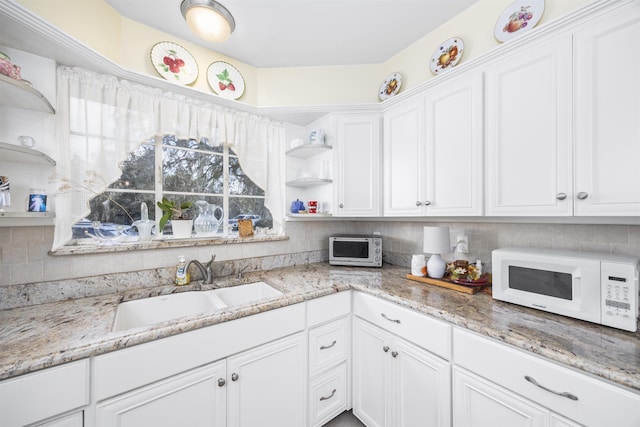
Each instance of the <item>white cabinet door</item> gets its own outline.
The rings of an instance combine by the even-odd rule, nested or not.
[[[495,427],[499,426],[518,427],[548,427],[549,411],[524,399],[513,393],[460,368],[453,367],[453,427]]]
[[[490,216],[545,216],[573,215],[572,199],[571,110],[571,34],[565,34],[535,45],[490,66],[486,70],[487,201],[486,214]]]
[[[353,413],[368,426],[412,426],[445,427],[450,425],[450,371],[449,364],[428,352],[361,319],[355,317],[353,335]]]
[[[221,427],[226,425],[226,397],[227,389],[224,385],[226,376],[225,361],[221,361],[202,368],[195,369],[149,386],[144,387],[98,404],[96,408],[96,427],[152,427],[196,426],[201,427]]]
[[[267,427],[306,426],[306,355],[305,334],[299,333],[253,349],[227,359],[228,411],[228,427]]]
[[[426,105],[425,110],[426,118],[425,123],[427,152],[426,159],[420,163],[426,174],[426,193],[421,201],[426,207],[426,214],[433,216],[483,215],[483,167],[484,163],[483,152],[483,74],[477,73],[453,80],[428,91],[425,96]]]
[[[422,185],[424,181],[423,176],[425,167],[424,162],[423,97],[417,97],[392,108],[384,113],[384,136],[383,140],[384,152],[384,216],[418,216],[424,214],[422,205],[424,192]]]
[[[389,408],[387,404],[388,370],[387,356],[390,349],[390,335],[381,329],[373,326],[358,318],[354,318],[353,329],[353,350],[352,354],[353,372],[353,412],[367,427],[381,427],[387,425],[390,420]]]
[[[380,199],[381,195],[380,186],[381,159],[380,134],[380,116],[376,113],[370,114],[347,114],[338,116],[336,120],[337,134],[336,148],[337,162],[337,215],[342,216],[379,216],[381,212]]]
[[[627,46],[640,43],[640,8],[636,1],[627,7],[585,25],[575,33],[575,67],[576,89],[575,94],[576,116],[576,158],[575,215],[634,216],[640,215],[640,151],[640,127],[638,123],[640,116],[640,55],[634,54],[630,55]],[[624,66],[610,67],[610,59],[625,57]]]
[[[451,403],[450,398],[450,386],[451,380],[449,363],[412,344],[398,338],[394,343],[390,351],[391,355],[391,374],[394,386],[392,390],[393,413],[394,425],[398,427],[410,426],[447,427],[451,425],[450,414]]]

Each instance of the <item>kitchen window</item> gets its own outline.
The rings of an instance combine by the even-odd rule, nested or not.
[[[239,218],[251,219],[254,227],[271,228],[270,236],[284,236],[284,190],[283,153],[285,133],[284,125],[264,117],[216,105],[199,95],[195,98],[76,68],[58,67],[58,105],[56,117],[58,159],[54,179],[58,185],[55,201],[55,227],[52,253],[73,253],[79,240],[83,243],[99,243],[84,239],[98,233],[103,246],[111,239],[108,234],[132,234],[131,224],[141,217],[141,203],[146,203],[150,220],[155,220],[161,213],[155,202],[165,197],[176,200],[206,201],[224,209],[224,218],[219,225],[220,233],[232,234]],[[93,224],[96,220],[107,225]]]
[[[265,192],[249,178],[242,169],[237,155],[228,146],[210,146],[205,138],[198,141],[194,139],[180,139],[171,134],[147,140],[121,164],[122,174],[118,180],[110,184],[107,190],[97,195],[88,202],[92,212],[85,219],[73,225],[73,239],[93,239],[96,233],[92,224],[94,220],[101,223],[99,233],[106,236],[120,232],[132,236],[137,236],[137,230],[130,227],[132,222],[141,218],[141,204],[146,202],[149,219],[154,220],[162,215],[155,202],[165,197],[181,202],[188,201],[193,204],[189,214],[195,219],[199,213],[195,202],[201,200],[221,207],[225,215],[216,217],[220,222],[218,233],[226,235],[237,231],[237,218],[251,218],[255,227],[272,228],[273,222],[270,211],[265,205]],[[171,225],[164,229],[164,234],[172,234]],[[78,144],[87,139],[79,135]],[[156,176],[155,171],[162,170],[162,176]]]

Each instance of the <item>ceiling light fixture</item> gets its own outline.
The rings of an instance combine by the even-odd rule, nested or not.
[[[180,7],[182,14],[191,30],[199,37],[205,40],[213,42],[220,42],[226,40],[235,29],[235,20],[229,11],[221,4],[213,0],[183,0]]]

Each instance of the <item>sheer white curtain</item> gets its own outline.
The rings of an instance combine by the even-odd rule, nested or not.
[[[282,233],[284,216],[282,150],[285,136],[283,125],[265,118],[221,107],[214,104],[175,94],[76,68],[60,67],[58,71],[57,94],[57,160],[56,177],[60,184],[56,202],[56,217],[53,251],[71,240],[73,224],[90,213],[88,200],[105,190],[110,183],[118,179],[121,174],[120,163],[144,141],[156,135],[172,134],[180,138],[206,138],[213,144],[227,144],[237,152],[243,171],[258,185],[266,191],[265,204],[271,211],[275,232]]]

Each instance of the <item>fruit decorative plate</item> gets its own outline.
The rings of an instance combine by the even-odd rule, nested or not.
[[[452,38],[445,41],[439,46],[433,54],[430,61],[430,70],[435,75],[441,74],[446,71],[450,70],[460,62],[464,49],[464,44],[461,38],[457,37],[456,38]]]
[[[383,101],[391,97],[396,95],[400,90],[402,83],[402,77],[400,73],[395,72],[386,77],[386,78],[381,85],[379,91],[379,98]]]
[[[242,96],[245,88],[244,79],[238,70],[230,64],[222,61],[217,61],[209,65],[207,72],[207,80],[209,85],[214,92],[220,96],[228,99],[235,100]]]
[[[544,0],[517,0],[507,7],[498,19],[495,26],[494,33],[495,38],[500,42],[505,42],[526,32],[535,27],[540,20],[544,11],[545,5]]]
[[[483,286],[487,284],[488,280],[488,276],[486,274],[481,276],[480,277],[480,278],[476,280],[472,280],[465,278],[452,279],[451,281],[457,284],[459,284],[469,286]]]
[[[198,66],[196,60],[186,49],[175,43],[164,41],[156,44],[151,48],[150,55],[152,64],[157,72],[164,78],[171,81],[187,85],[192,83],[198,78]]]

